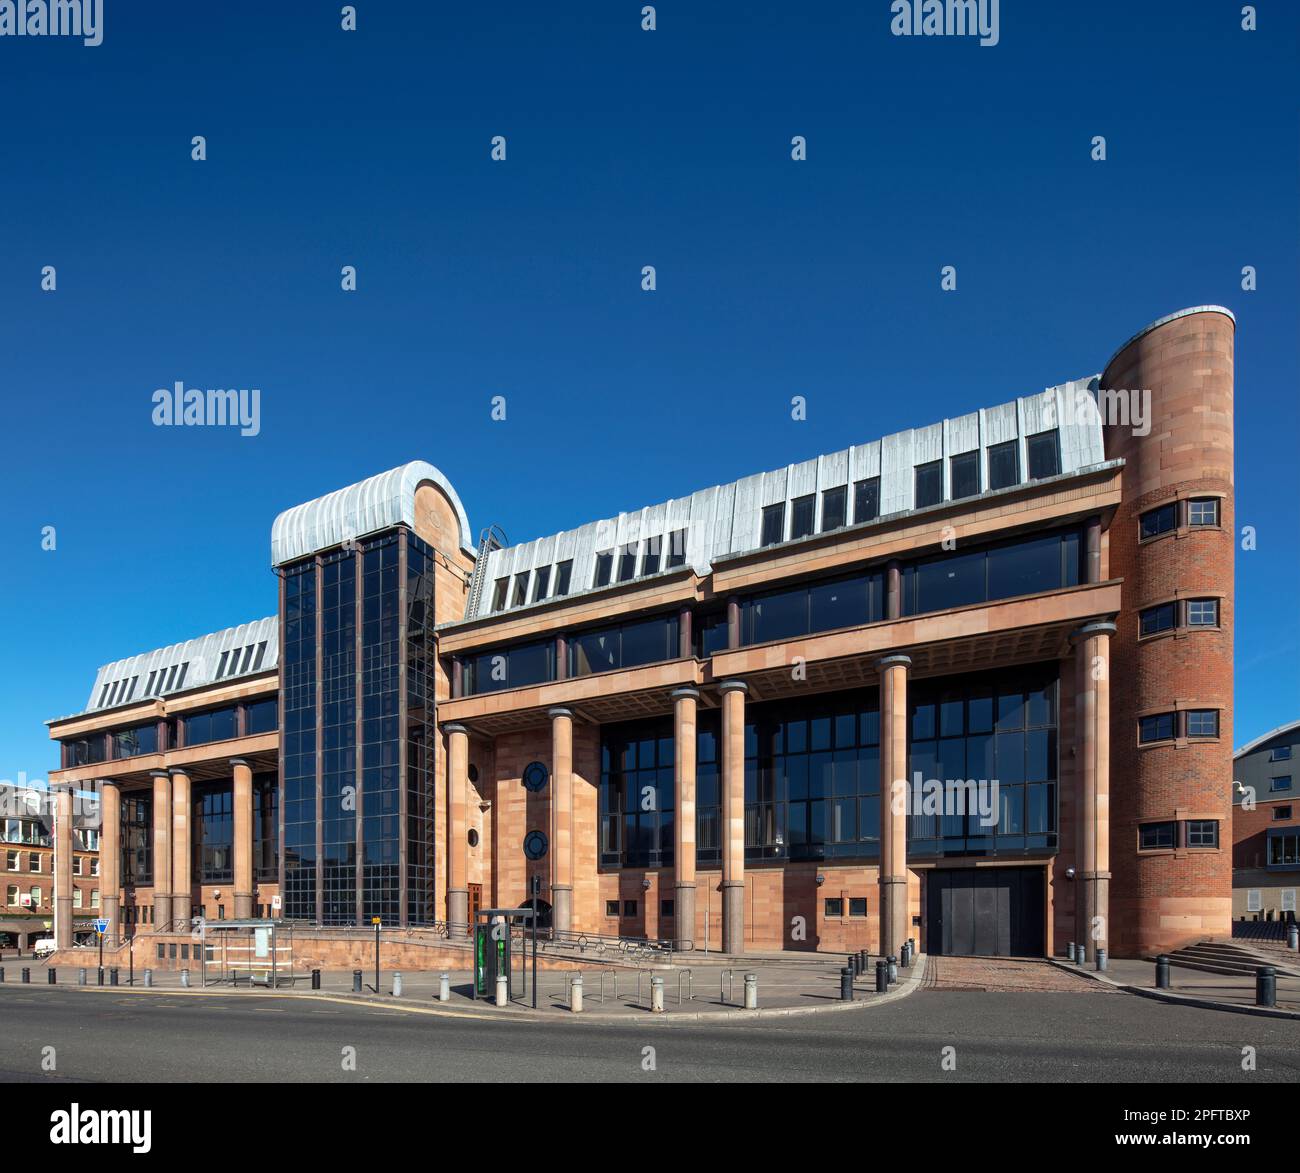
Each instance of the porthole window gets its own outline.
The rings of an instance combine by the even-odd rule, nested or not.
[[[468,832],[468,843],[470,847],[478,847],[480,840],[478,829],[472,828]]]
[[[522,781],[526,789],[535,793],[541,791],[546,785],[549,779],[549,772],[544,764],[539,761],[533,761],[523,770]]]

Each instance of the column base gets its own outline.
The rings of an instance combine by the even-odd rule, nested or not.
[[[153,920],[150,928],[156,931],[161,931],[167,927],[173,918],[172,913],[171,898],[167,895],[155,895],[153,902]]]
[[[678,883],[674,890],[674,907],[675,915],[674,948],[678,950],[694,949],[696,899],[696,887],[694,883]]]
[[[743,881],[723,882],[722,889],[722,952],[738,955],[744,953],[744,894],[745,886]]]
[[[468,889],[449,889],[447,896],[448,937],[452,939],[464,939],[469,935],[468,914]]]
[[[253,895],[249,893],[236,893],[234,897],[234,915],[236,919],[247,919],[253,917]]]
[[[551,890],[553,910],[553,930],[565,933],[572,931],[572,886],[553,885]]]
[[[189,921],[192,915],[191,896],[184,894],[173,894],[171,900],[171,914],[173,919]],[[235,916],[240,916],[236,910]]]
[[[907,907],[908,895],[907,877],[882,875],[879,881],[880,953],[882,957],[894,956],[898,958],[903,943],[908,939]]]

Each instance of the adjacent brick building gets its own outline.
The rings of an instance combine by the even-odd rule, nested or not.
[[[475,537],[457,492],[434,466],[416,461],[287,511],[271,527],[280,602],[274,617],[102,667],[84,712],[49,723],[64,755],[56,782],[101,787],[108,824],[103,867],[122,882],[103,902],[115,928],[266,914],[335,927],[382,921],[463,936],[479,908],[523,905],[535,877],[552,933],[667,938],[686,948],[895,951],[909,936],[934,953],[1053,954],[1071,940],[1135,956],[1229,929],[1228,777],[1232,726],[1232,314],[1201,306],[1156,322],[1122,347],[1100,375],[518,545],[491,526]]]
[[[1300,720],[1266,733],[1238,750],[1233,759],[1233,919],[1253,921],[1281,921],[1294,918],[1297,912],[1297,889],[1300,885],[1300,782],[1297,772],[1300,758]]]

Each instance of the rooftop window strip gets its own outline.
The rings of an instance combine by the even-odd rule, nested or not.
[[[991,491],[1010,487],[1020,483],[1019,467],[1019,441],[1012,440],[988,446],[988,469],[989,487]]]
[[[501,611],[505,606],[509,584],[508,576],[495,580],[491,611]]]
[[[785,510],[785,502],[781,502],[766,506],[762,509],[760,545],[764,547],[782,542],[784,538]]]
[[[880,514],[880,477],[873,477],[854,483],[854,523],[859,524],[877,519]]]
[[[637,554],[637,547],[635,543],[628,543],[620,551],[618,570],[618,579],[620,583],[629,581],[636,576]]]
[[[645,540],[643,545],[641,573],[643,576],[658,573],[661,557],[662,537],[656,536]]]
[[[599,588],[609,585],[612,577],[614,552],[610,550],[596,553],[593,581],[593,588]]]
[[[530,572],[526,571],[515,575],[513,596],[511,606],[523,606],[527,601],[527,594],[530,577]]]
[[[571,559],[557,563],[556,573],[555,596],[566,596],[570,592],[572,569],[573,563]]]
[[[552,569],[549,565],[537,569],[534,576],[533,602],[538,602],[548,598]]]
[[[1027,448],[1030,479],[1042,479],[1059,475],[1061,468],[1059,434],[1056,428],[1029,436],[1027,440]]]
[[[669,546],[667,566],[671,569],[685,564],[687,551],[687,529],[678,529],[669,534]]]
[[[826,532],[841,528],[847,523],[847,486],[838,486],[822,491],[822,510],[821,531]]]
[[[218,679],[224,677],[226,673],[227,663],[230,653],[227,651],[220,654],[216,675]]]
[[[266,650],[268,645],[268,641],[261,641],[258,646],[256,655],[252,666],[254,671],[260,670],[263,663]]]
[[[180,665],[178,677],[176,682],[176,686],[179,690],[184,685],[189,664],[185,662]]]

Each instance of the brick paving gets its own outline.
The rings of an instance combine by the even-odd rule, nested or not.
[[[927,970],[921,989],[926,990],[953,991],[1079,993],[1083,994],[1112,993],[1112,988],[1081,975],[1076,975],[1040,960],[1023,959],[962,957],[932,957],[928,958]]]

